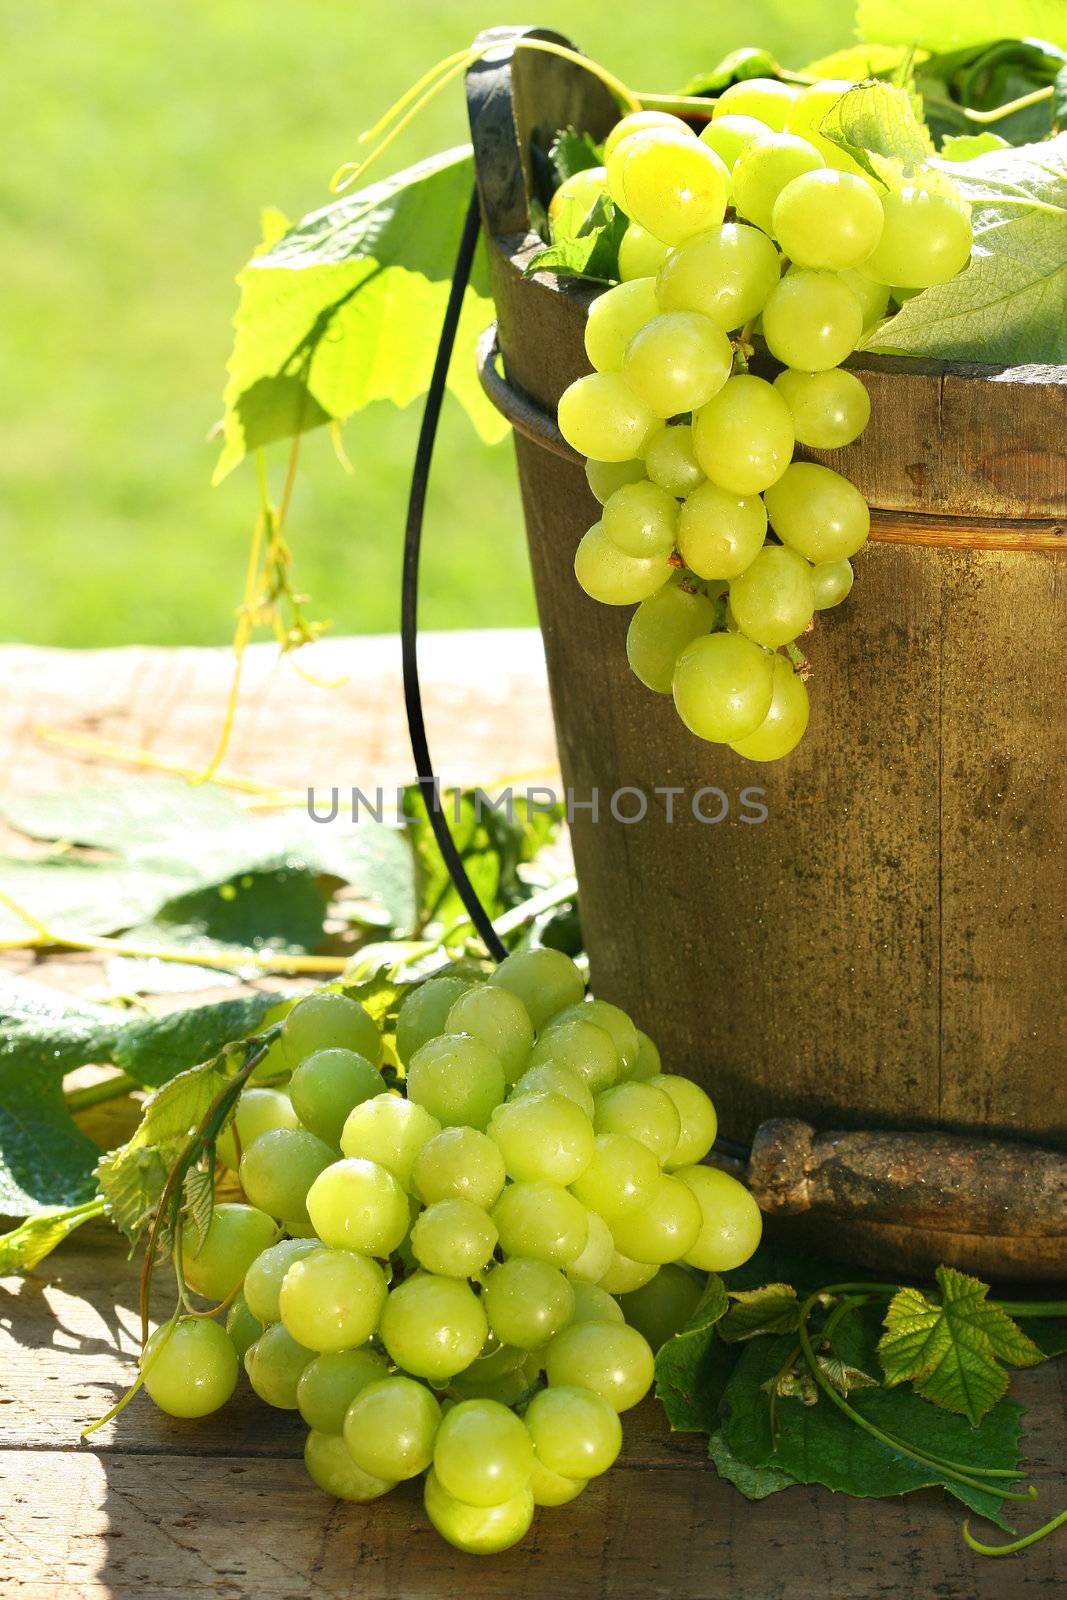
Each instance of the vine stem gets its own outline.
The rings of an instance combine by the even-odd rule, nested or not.
[[[125,1095],[143,1086],[136,1080],[124,1072],[119,1072],[100,1082],[71,1090],[64,1094],[66,1109],[72,1113],[80,1112],[107,1101]]]
[[[1000,1545],[992,1545],[976,1540],[970,1531],[969,1520],[963,1521],[962,1534],[965,1542],[974,1552],[991,1557],[1000,1557],[1018,1552],[1035,1543],[1054,1532],[1067,1522],[1067,1510],[1064,1510],[1045,1524],[1028,1534],[1010,1542]]]

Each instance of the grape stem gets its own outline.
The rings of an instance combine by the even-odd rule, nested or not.
[[[968,1519],[964,1521],[962,1527],[963,1538],[968,1547],[977,1553],[991,1557],[999,1557],[1016,1553],[1037,1542],[1067,1523],[1067,1509],[1034,1531],[1013,1541],[1000,1545],[992,1545],[978,1541],[971,1533]]]
[[[107,1101],[127,1094],[141,1087],[137,1080],[123,1072],[119,1072],[99,1082],[67,1091],[64,1095],[65,1108],[73,1114],[80,1112]]]

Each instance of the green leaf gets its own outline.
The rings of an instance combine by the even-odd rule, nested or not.
[[[972,206],[974,242],[971,264],[956,278],[928,289],[905,304],[898,313],[868,336],[866,348],[904,354],[1010,364],[1067,362],[1067,133],[1042,143],[987,152],[968,161],[931,162],[950,174]]]
[[[559,184],[578,172],[602,165],[601,152],[588,134],[580,133],[572,126],[557,133],[549,149],[549,156]]]
[[[917,1392],[941,1407],[959,1413],[976,1425],[1003,1395],[1007,1387],[1007,1374],[997,1361],[1018,1367],[1036,1364],[1043,1359],[1040,1349],[1004,1311],[987,1301],[988,1286],[952,1268],[940,1266],[934,1275],[941,1292],[941,1303],[931,1302],[919,1288],[902,1288],[891,1302],[885,1316],[885,1331],[878,1348],[887,1384],[893,1386],[912,1381]]]
[[[577,236],[548,245],[531,258],[525,269],[526,277],[545,271],[553,271],[559,274],[578,276],[600,282],[615,282],[618,277],[618,250],[627,226],[627,219],[610,198],[604,195],[594,205]]]
[[[913,98],[906,90],[885,82],[878,81],[859,85],[847,91],[830,109],[820,127],[820,133],[849,154],[876,178],[882,176],[869,157],[876,156],[893,163],[901,163],[905,172],[910,172],[934,153],[929,132],[917,115]]]
[[[149,1088],[159,1086],[179,1073],[216,1055],[224,1045],[253,1035],[280,998],[274,993],[257,993],[154,1016],[136,1018],[123,1024],[110,1044],[106,1059]]]
[[[770,1283],[758,1289],[728,1292],[731,1304],[718,1326],[719,1336],[728,1342],[740,1342],[762,1334],[779,1334],[795,1330],[799,1321],[799,1302],[796,1289],[785,1283]]]
[[[132,1240],[161,1197],[170,1170],[226,1081],[226,1072],[217,1060],[181,1073],[162,1088],[148,1103],[138,1129],[126,1144],[102,1156],[95,1174],[112,1221]]]
[[[858,0],[856,21],[858,34],[866,40],[903,45],[915,44],[932,50],[946,51],[1003,38],[1005,34],[1048,41],[1067,48],[1067,18],[1061,0],[1012,0],[1008,6],[1001,0]]]
[[[750,1465],[734,1454],[727,1442],[724,1429],[718,1428],[708,1436],[708,1454],[720,1476],[733,1484],[749,1500],[760,1500],[796,1484],[797,1480],[791,1475],[775,1467]]]
[[[722,1430],[731,1453],[750,1467],[785,1472],[797,1482],[813,1483],[858,1497],[888,1497],[939,1484],[974,1510],[1003,1526],[1000,1495],[957,1483],[935,1468],[918,1463],[879,1442],[845,1415],[824,1395],[811,1407],[794,1398],[780,1397],[775,1404],[776,1433],[772,1435],[767,1395],[762,1386],[773,1378],[796,1347],[792,1334],[774,1339],[757,1339],[745,1345],[722,1398],[727,1419]],[[974,1467],[1014,1468],[1018,1464],[1021,1406],[1002,1399],[975,1429],[964,1419],[933,1407],[909,1390],[872,1388],[852,1394],[848,1403],[877,1427],[932,1454]],[[868,1317],[861,1350],[849,1349],[849,1356],[874,1357],[878,1319]]]
[[[990,130],[972,134],[952,134],[945,136],[938,153],[942,161],[967,161],[991,151],[1008,148],[1008,142]]]
[[[804,75],[817,79],[827,78],[858,82],[871,77],[891,76],[908,63],[912,55],[911,47],[864,43],[844,47],[808,64],[802,69]],[[926,52],[915,52],[916,59],[924,58]]]
[[[690,79],[682,91],[685,95],[700,96],[717,95],[733,83],[757,77],[780,77],[781,68],[770,53],[757,47],[744,47],[730,52],[713,68]]]
[[[210,1227],[214,1208],[214,1173],[200,1166],[192,1166],[185,1173],[182,1186],[183,1196],[182,1207],[183,1215],[193,1227],[196,1237],[195,1255],[202,1249]]]
[[[312,213],[252,258],[237,279],[241,292],[225,397],[224,448],[214,476],[217,483],[251,450],[348,416],[376,399],[406,406],[425,391],[428,384],[473,181],[473,166],[468,146],[443,153]],[[480,255],[473,281],[466,291],[448,385],[486,441],[502,439],[508,426],[484,396],[474,368],[474,344],[494,315],[487,289],[484,255]]]
[[[0,1064],[0,1215],[23,1216],[46,1208],[75,1206],[89,1199],[94,1191],[92,1173],[100,1148],[77,1127],[66,1108],[62,1087],[62,1070],[38,1061],[20,1062],[17,1056],[6,1052]]]
[[[1026,1331],[1044,1359],[1050,1359],[1067,1353],[1067,1321],[1056,1322],[1048,1321],[1042,1318],[1026,1318]]]
[[[736,1355],[716,1338],[716,1325],[726,1312],[728,1304],[726,1291],[720,1278],[712,1273],[692,1317],[684,1328],[661,1346],[655,1360],[656,1392],[673,1430],[710,1432],[717,1422],[719,1401]]]
[[[91,1203],[62,1208],[49,1208],[38,1212],[14,1229],[0,1236],[0,1276],[29,1271],[48,1255],[74,1231],[100,1213],[95,1203]]]
[[[818,1354],[815,1359],[820,1370],[837,1392],[846,1397],[856,1388],[869,1388],[878,1386],[878,1380],[862,1369],[846,1362],[836,1355],[826,1355]]]

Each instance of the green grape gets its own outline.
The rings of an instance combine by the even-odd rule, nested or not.
[[[501,1063],[507,1085],[513,1084],[525,1069],[534,1041],[534,1029],[529,1013],[519,997],[501,985],[487,983],[470,990],[459,998],[449,1013],[445,1032],[470,1034],[486,1045]]]
[[[325,1434],[341,1434],[349,1406],[357,1395],[370,1384],[388,1377],[388,1363],[379,1352],[369,1347],[362,1348],[320,1354],[304,1368],[297,1385],[297,1398],[300,1414],[309,1427]]]
[[[863,546],[869,534],[870,516],[866,501],[860,492],[850,481],[834,471],[816,463],[796,462],[790,466],[780,481],[767,491],[766,504],[771,523],[782,542],[814,563],[850,558]]]
[[[184,1318],[175,1324],[164,1324],[151,1335],[145,1345],[140,1364],[145,1389],[160,1410],[178,1418],[199,1418],[218,1410],[232,1396],[238,1377],[238,1358],[233,1344],[223,1326],[206,1318]]]
[[[571,1321],[574,1305],[574,1289],[562,1272],[540,1259],[513,1256],[490,1271],[485,1281],[484,1302],[486,1313],[495,1336],[509,1346],[522,1350],[537,1350]]]
[[[428,1468],[433,1458],[434,1441],[441,1422],[441,1406],[428,1388],[406,1376],[397,1375],[369,1383],[361,1389],[350,1403],[343,1424],[344,1441],[355,1463],[365,1471],[382,1478],[397,1481],[413,1478]]]
[[[573,1281],[585,1281],[596,1284],[609,1268],[614,1254],[614,1239],[606,1222],[594,1211],[588,1209],[588,1234],[586,1246],[579,1257],[567,1267],[567,1276]]]
[[[655,1263],[639,1262],[615,1250],[610,1266],[601,1279],[598,1286],[613,1296],[620,1296],[634,1291],[652,1280],[661,1268]]]
[[[289,1067],[294,1069],[309,1055],[326,1048],[347,1048],[365,1057],[376,1065],[382,1058],[382,1043],[378,1029],[362,1005],[341,993],[329,990],[321,990],[299,1001],[287,1015],[282,1025],[280,1041],[284,1057]]]
[[[626,1072],[620,1074],[620,1081],[645,1081],[661,1073],[661,1059],[659,1049],[648,1034],[638,1028],[637,1033],[639,1046],[637,1059]]]
[[[883,201],[885,221],[880,243],[863,264],[863,272],[879,283],[917,290],[947,281],[969,264],[972,238],[970,207],[961,195],[928,191],[913,185],[886,194]]]
[[[625,231],[619,246],[618,258],[619,278],[625,282],[648,276],[655,276],[667,258],[670,247],[659,240],[638,224],[631,222]]]
[[[690,1189],[698,1201],[703,1217],[700,1235],[685,1257],[687,1264],[709,1272],[729,1271],[745,1262],[756,1250],[762,1234],[762,1217],[758,1205],[748,1190],[732,1176],[713,1167],[696,1165],[678,1170],[675,1176]]]
[[[529,1354],[526,1350],[499,1342],[491,1335],[483,1351],[462,1377],[480,1381],[521,1373]]]
[[[310,1221],[298,1221],[293,1219],[283,1220],[280,1225],[284,1234],[294,1239],[307,1240],[313,1241],[317,1246],[319,1242]]]
[[[503,960],[490,976],[489,983],[501,985],[517,995],[523,1002],[538,1033],[562,1010],[581,1001],[585,991],[585,982],[574,962],[561,951],[545,947],[515,952]]]
[[[711,1099],[701,1087],[688,1078],[672,1074],[663,1074],[658,1072],[647,1081],[671,1098],[679,1115],[681,1127],[678,1141],[663,1162],[664,1169],[669,1171],[701,1161],[712,1147],[718,1130],[717,1115]]]
[[[811,142],[786,132],[775,132],[760,140],[755,140],[742,151],[733,169],[732,182],[733,201],[739,215],[754,224],[769,236],[773,231],[773,209],[778,196],[787,184],[802,174],[825,166],[824,159]]]
[[[587,531],[577,547],[574,565],[575,575],[582,589],[593,599],[608,605],[631,605],[648,598],[667,582],[673,571],[666,553],[647,558],[631,556],[620,550],[606,534],[602,523],[598,522]]]
[[[585,350],[590,363],[597,372],[620,372],[628,345],[640,329],[658,314],[655,278],[650,276],[623,282],[603,292],[594,299],[587,314],[584,336]]]
[[[814,613],[814,592],[810,565],[793,550],[768,543],[745,571],[730,585],[730,608],[742,633],[759,644],[772,648],[791,642],[808,626]]]
[[[688,496],[682,506],[678,523],[678,547],[686,566],[698,576],[707,579],[732,579],[745,571],[763,547],[767,524],[766,510],[758,494],[740,495],[705,481]]]
[[[553,195],[548,208],[548,216],[552,241],[559,242],[577,237],[586,219],[598,200],[606,194],[606,169],[602,166],[583,169],[564,179]]]
[[[331,1146],[339,1145],[346,1117],[356,1106],[384,1091],[384,1082],[379,1071],[366,1057],[345,1049],[333,1048],[312,1053],[295,1069],[289,1087],[292,1103],[304,1127]]]
[[[595,1140],[593,1158],[573,1187],[574,1194],[590,1212],[594,1212],[611,1226],[620,1215],[643,1204],[660,1174],[658,1162],[648,1147],[625,1133],[600,1134]]]
[[[602,1091],[596,1098],[594,1124],[598,1135],[614,1133],[627,1135],[645,1145],[660,1163],[666,1160],[677,1144],[681,1132],[679,1114],[671,1097],[652,1084],[629,1081]]]
[[[763,333],[768,349],[782,364],[808,372],[815,372],[838,366],[855,348],[862,334],[863,314],[859,300],[846,283],[834,273],[798,269],[788,273],[771,293],[763,312]]]
[[[374,1256],[386,1256],[398,1246],[409,1230],[410,1216],[407,1195],[395,1176],[381,1164],[361,1158],[346,1158],[332,1164],[316,1179],[308,1194],[308,1211],[319,1238],[332,1249],[354,1251]]]
[[[784,400],[767,381],[745,373],[731,378],[721,391],[694,416],[693,437],[695,454],[707,476],[722,489],[740,496],[751,496],[765,490],[783,475],[792,457],[794,437],[791,415]]]
[[[530,1483],[535,1507],[557,1507],[565,1504],[576,1498],[587,1487],[587,1480],[567,1478],[552,1472],[535,1457],[531,1473]]]
[[[297,1410],[297,1387],[302,1373],[314,1358],[315,1352],[299,1344],[281,1322],[268,1325],[260,1336],[247,1350],[244,1357],[245,1372],[254,1391],[265,1403],[279,1409]]]
[[[637,1030],[630,1017],[618,1006],[599,998],[589,998],[560,1014],[559,1021],[574,1019],[592,1023],[608,1033],[614,1044],[620,1069],[626,1068],[636,1060],[638,1049]],[[606,1085],[597,1084],[598,1088]]]
[[[780,278],[780,259],[774,245],[761,230],[744,224],[731,223],[695,239],[673,252],[659,272],[656,288],[658,302],[663,311],[684,310],[703,314],[725,333],[739,328],[758,315]]]
[[[617,490],[604,505],[602,521],[603,533],[625,554],[645,558],[669,555],[674,547],[678,514],[677,502],[667,491],[649,482],[625,485]]]
[[[413,1374],[439,1383],[470,1366],[484,1346],[489,1331],[483,1305],[468,1284],[455,1278],[421,1273],[402,1282],[390,1292],[380,1323],[380,1337],[395,1364]]]
[[[469,980],[451,975],[444,975],[424,981],[406,997],[399,1010],[396,1033],[396,1047],[399,1058],[406,1065],[421,1046],[445,1031],[445,1024],[448,1013],[458,997],[473,986]]]
[[[272,1217],[302,1222],[308,1221],[307,1196],[316,1178],[337,1159],[335,1150],[311,1133],[301,1129],[278,1128],[263,1133],[243,1152],[238,1173],[247,1200]]]
[[[631,113],[621,118],[609,132],[604,142],[603,151],[605,161],[609,160],[622,140],[634,133],[654,128],[665,128],[687,135],[690,131],[682,119],[670,113],[649,109]]]
[[[617,462],[602,462],[590,459],[585,462],[585,473],[588,485],[593,496],[602,506],[622,485],[643,481],[646,477],[645,462],[640,460]]]
[[[415,1194],[425,1205],[451,1198],[465,1199],[487,1210],[495,1203],[504,1187],[505,1173],[503,1158],[496,1144],[484,1133],[469,1127],[446,1128],[421,1147],[412,1169],[412,1180]]]
[[[387,1293],[386,1277],[379,1263],[349,1250],[321,1249],[294,1262],[286,1272],[278,1297],[281,1321],[296,1341],[317,1352],[335,1352],[363,1345],[376,1331]]]
[[[793,178],[779,193],[773,208],[773,231],[783,252],[797,267],[840,271],[859,266],[873,253],[881,235],[884,221],[881,200],[870,184],[854,174],[823,167]]]
[[[405,1189],[410,1187],[413,1164],[423,1145],[441,1131],[441,1124],[423,1106],[392,1093],[384,1092],[357,1106],[346,1119],[341,1137],[341,1148],[345,1156],[372,1161],[387,1169]]]
[[[506,1088],[503,1068],[499,1060],[481,1040],[465,1034],[445,1034],[422,1045],[408,1064],[407,1093],[409,1101],[421,1106],[443,1126],[468,1126],[484,1131],[493,1110],[504,1098]]]
[[[518,1182],[507,1185],[492,1213],[499,1235],[501,1249],[508,1255],[531,1257],[562,1267],[568,1266],[580,1256],[588,1241],[588,1216],[584,1204],[562,1186],[548,1182]]]
[[[343,1439],[337,1435],[313,1429],[305,1440],[304,1458],[307,1471],[315,1483],[326,1493],[338,1499],[359,1503],[368,1502],[387,1493],[395,1486],[395,1482],[379,1478],[362,1470],[354,1461]]]
[[[563,393],[558,403],[558,425],[566,441],[582,455],[604,462],[625,462],[641,455],[645,441],[657,423],[655,417],[633,392],[620,372],[595,372],[575,380]]]
[[[812,569],[812,579],[815,591],[815,610],[830,609],[841,603],[849,594],[853,586],[854,574],[851,564],[847,559],[817,563]]]
[[[510,1407],[514,1406],[526,1396],[531,1382],[521,1369],[493,1378],[484,1378],[477,1375],[478,1362],[465,1372],[458,1375],[450,1382],[450,1393],[458,1400],[491,1400]]]
[[[676,666],[673,689],[676,708],[686,726],[700,738],[716,742],[728,742],[748,736],[761,724],[770,709],[773,682],[772,659],[761,647],[738,634],[716,633],[696,640],[682,651]]]
[[[530,1059],[532,1067],[550,1065],[571,1072],[592,1094],[612,1083],[620,1068],[618,1051],[610,1034],[596,1021],[583,1003],[563,1014],[539,1035]]]
[[[316,1238],[290,1238],[281,1240],[265,1249],[249,1266],[245,1275],[243,1288],[244,1298],[252,1315],[263,1325],[280,1320],[279,1295],[282,1282],[290,1266],[296,1261],[322,1248],[321,1242]]]
[[[550,1387],[571,1386],[590,1390],[599,1395],[618,1412],[628,1410],[643,1398],[651,1386],[654,1374],[653,1354],[646,1341],[636,1330],[618,1322],[589,1322],[575,1323],[552,1339],[546,1354],[546,1373]]]
[[[618,1457],[622,1443],[622,1429],[616,1409],[599,1394],[586,1388],[561,1384],[544,1390],[535,1395],[526,1412],[525,1422],[537,1459],[552,1472],[566,1478],[587,1480],[608,1471]]]
[[[829,166],[843,170],[855,172],[861,170],[851,158],[820,131],[829,112],[855,84],[849,79],[821,79],[800,91],[788,111],[785,125],[788,131],[809,141],[819,152]]]
[[[785,125],[790,109],[798,97],[798,89],[773,78],[756,77],[743,80],[727,87],[715,101],[712,116],[715,121],[726,116],[739,116],[751,117],[772,130],[780,131]]]
[[[300,1120],[288,1093],[276,1089],[252,1085],[242,1090],[234,1117],[218,1136],[216,1147],[216,1157],[228,1169],[237,1170],[241,1154],[260,1134],[278,1128],[294,1129],[300,1127]]]
[[[243,1360],[245,1352],[263,1331],[263,1323],[253,1315],[243,1294],[238,1294],[227,1314],[225,1327],[237,1354],[239,1360]]]
[[[199,1242],[197,1229],[190,1219],[182,1229],[182,1270],[188,1286],[196,1293],[215,1301],[223,1301],[240,1285],[249,1267],[256,1258],[277,1236],[278,1230],[272,1217],[254,1206],[221,1202],[214,1206],[203,1242]]]
[[[643,465],[650,481],[675,497],[684,497],[704,481],[704,474],[697,461],[693,449],[691,424],[687,423],[665,424],[649,439]]]
[[[816,372],[784,371],[774,380],[774,386],[790,408],[797,442],[820,450],[837,448],[853,442],[864,431],[870,416],[870,398],[864,384],[851,372],[838,368]]]
[[[579,1280],[571,1282],[574,1292],[574,1311],[571,1321],[624,1322],[624,1315],[617,1301],[600,1285]]]
[[[700,312],[688,310],[667,310],[649,320],[634,334],[626,348],[622,369],[626,382],[656,416],[664,418],[698,409],[723,387],[732,370],[733,349],[724,331]],[[655,301],[655,283],[651,284]]]
[[[533,1520],[534,1500],[531,1488],[527,1486],[512,1498],[497,1505],[482,1507],[469,1506],[448,1494],[432,1469],[426,1476],[424,1491],[424,1507],[431,1524],[446,1541],[465,1553],[485,1555],[499,1553],[512,1547],[524,1537]]]
[[[841,278],[852,289],[860,303],[863,316],[863,326],[865,332],[869,330],[887,314],[890,290],[887,286],[876,283],[861,270],[849,269],[840,274]]]
[[[512,1088],[510,1099],[514,1100],[526,1095],[539,1094],[563,1095],[580,1108],[591,1121],[593,1114],[593,1096],[586,1084],[575,1070],[548,1060],[530,1067]],[[566,1030],[573,1025],[563,1025]]]
[[[632,1260],[659,1265],[680,1259],[694,1246],[700,1233],[702,1220],[699,1204],[688,1188],[674,1177],[663,1176],[653,1187],[643,1206],[637,1211],[616,1219],[612,1226],[617,1251]]]
[[[466,1506],[498,1506],[528,1488],[533,1462],[533,1445],[523,1421],[504,1405],[489,1399],[471,1399],[454,1406],[443,1418],[435,1439],[433,1469],[444,1490]]]
[[[695,638],[710,631],[715,621],[715,604],[703,594],[669,583],[639,606],[630,620],[626,640],[627,659],[634,674],[646,687],[660,694],[670,694],[675,663],[683,648]]]
[[[415,1258],[424,1269],[437,1275],[472,1279],[485,1269],[493,1254],[497,1241],[497,1231],[487,1211],[462,1197],[438,1200],[421,1212],[411,1232],[411,1247]]]
[[[692,1272],[677,1264],[671,1263],[663,1266],[653,1279],[643,1286],[622,1297],[621,1304],[627,1323],[641,1333],[654,1352],[685,1327],[695,1311],[703,1292],[701,1281]]]
[[[628,216],[666,244],[675,246],[694,236],[722,225],[731,175],[716,153],[686,129],[684,133],[668,129],[650,129],[633,135],[616,149],[613,157],[623,193],[622,207]],[[609,160],[609,187],[612,170]]]
[[[750,115],[740,114],[726,114],[708,123],[699,135],[700,139],[711,147],[731,172],[743,150],[755,139],[765,137],[767,130],[767,124]]]
[[[496,1107],[487,1130],[503,1153],[507,1174],[511,1179],[534,1182],[542,1180],[566,1186],[578,1177],[592,1159],[594,1139],[592,1124],[581,1108],[567,1096],[545,1093],[524,1095]]]
[[[772,701],[767,716],[757,729],[745,738],[733,741],[730,748],[748,760],[767,761],[780,759],[796,747],[806,730],[809,716],[809,699],[805,685],[785,657],[779,655],[774,658]]]

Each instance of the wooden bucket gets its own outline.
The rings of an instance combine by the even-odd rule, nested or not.
[[[749,1177],[763,1206],[851,1258],[913,1270],[944,1260],[992,1276],[1052,1277],[1067,1271],[1067,836],[1063,781],[1067,765],[1067,368],[1003,368],[858,356],[849,363],[871,390],[873,419],[859,443],[824,458],[857,482],[875,509],[850,600],[821,617],[803,647],[813,667],[811,727],[793,756],[764,767],[691,737],[666,700],[647,691],[628,671],[624,643],[629,611],[591,602],[573,579],[573,550],[599,510],[553,421],[559,393],[588,368],[582,338],[591,287],[522,270],[539,241],[530,231],[529,197],[543,188],[544,152],[557,128],[574,125],[600,139],[619,115],[596,77],[551,55],[502,50],[470,71],[467,94],[505,377],[486,348],[482,381],[515,426],[518,467],[565,784],[578,804],[571,827],[594,990],[632,1010],[675,1069],[689,1072],[713,1092],[725,1135],[755,1146]],[[616,821],[608,802],[623,789],[648,798],[641,821]],[[720,822],[697,819],[692,801],[699,791],[722,790],[729,810]],[[749,789],[760,789],[767,820],[750,821]],[[724,803],[706,792],[696,808],[715,818]],[[616,804],[628,817],[642,808],[633,793]],[[600,821],[580,805],[599,792]]]

